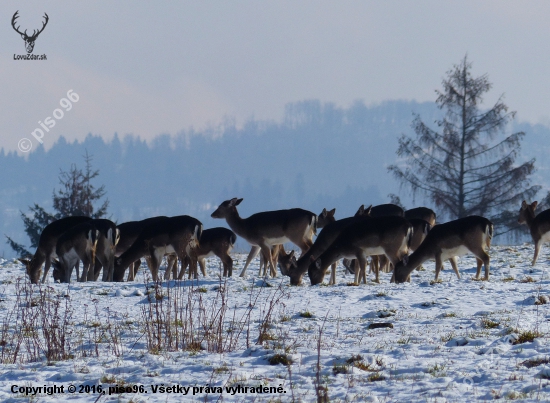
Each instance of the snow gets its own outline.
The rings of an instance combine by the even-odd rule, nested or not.
[[[216,258],[207,259],[208,277],[193,281],[170,281],[157,288],[148,280],[148,272],[141,269],[134,283],[72,283],[29,286],[22,265],[14,261],[0,260],[0,401],[140,402],[213,401],[222,401],[315,402],[317,377],[331,401],[384,402],[456,402],[501,399],[528,401],[550,401],[550,301],[550,277],[546,269],[550,259],[544,247],[536,266],[530,267],[534,247],[528,245],[491,247],[491,281],[474,281],[476,258],[467,255],[458,261],[462,277],[459,281],[447,263],[438,283],[434,281],[434,263],[426,263],[424,271],[413,272],[411,284],[389,284],[391,274],[381,274],[381,284],[349,285],[353,278],[339,265],[336,286],[311,286],[289,287],[287,278],[257,279],[258,261],[253,262],[246,278],[219,279],[220,263]],[[67,351],[65,359],[46,360],[46,342],[32,343],[41,338],[47,325],[41,318],[58,321],[49,332],[61,329],[65,319]],[[152,333],[157,325],[172,322],[171,330],[193,327],[197,345],[187,341],[174,342],[176,334],[159,336],[160,349],[148,348],[147,328]],[[12,388],[50,387],[63,386],[65,392],[48,395],[46,388],[33,397],[11,392]],[[270,365],[268,360],[278,354],[292,360],[292,365]],[[234,255],[236,274],[243,266],[247,255]],[[368,329],[371,323],[391,323],[393,328]],[[194,324],[186,323],[185,309],[193,309]],[[222,339],[199,339],[209,330]],[[50,301],[44,316],[39,314],[43,300]],[[107,393],[116,384],[128,393]],[[13,364],[15,340],[21,340],[16,360]],[[528,330],[536,336],[533,341],[523,340]],[[70,384],[77,387],[76,394],[66,391]],[[52,308],[58,300],[58,319]],[[263,341],[258,342],[259,331],[264,331]],[[99,384],[107,394],[97,393]],[[162,304],[162,312],[154,311]]]

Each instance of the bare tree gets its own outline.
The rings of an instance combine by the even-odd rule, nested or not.
[[[534,159],[519,165],[515,164],[525,132],[505,134],[515,115],[502,101],[502,95],[489,110],[482,109],[483,95],[493,87],[486,74],[476,78],[472,77],[471,66],[466,57],[452,68],[442,82],[443,91],[436,90],[438,107],[444,112],[444,118],[434,121],[438,129],[432,129],[416,115],[411,125],[416,134],[416,139],[404,135],[399,139],[398,156],[402,158],[399,163],[387,168],[402,184],[411,187],[414,196],[418,192],[425,194],[446,215],[453,219],[475,214],[492,217],[496,224],[512,225],[508,208],[517,208],[523,199],[531,199],[541,187],[529,184],[529,177],[535,171]]]

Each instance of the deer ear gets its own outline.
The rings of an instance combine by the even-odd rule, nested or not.
[[[323,210],[321,214],[322,216],[326,217],[327,213],[327,212],[326,208],[323,208]]]
[[[315,257],[312,255],[311,254],[310,259],[312,262],[315,260]]]
[[[328,212],[328,213],[330,216],[334,216],[335,212],[336,209],[334,207],[333,209]]]
[[[315,263],[315,264],[318,270],[319,269],[321,268],[321,259],[317,259]]]
[[[527,206],[527,204],[525,200],[523,200],[521,208],[522,207],[524,210]]]
[[[537,200],[536,202],[535,200],[531,205],[531,206],[533,209],[534,210],[535,210],[538,204]]]
[[[403,264],[406,266],[408,265],[409,257],[409,255],[405,255],[402,260]]]
[[[293,250],[289,253],[289,257],[291,258],[295,256],[294,255],[295,251]]]
[[[232,198],[230,202],[230,206],[236,206],[240,204],[243,200],[243,198],[237,199],[239,198]]]
[[[370,205],[367,209],[366,207],[366,211],[365,215],[369,216],[371,215],[372,205]]]

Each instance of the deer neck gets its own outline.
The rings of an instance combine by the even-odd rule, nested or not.
[[[528,208],[524,210],[524,215],[525,221],[527,225],[530,229],[532,229],[536,214],[535,213],[531,208]]]
[[[241,218],[236,208],[226,216],[226,221],[232,230],[240,236],[247,239],[248,228],[247,228],[245,219]]]

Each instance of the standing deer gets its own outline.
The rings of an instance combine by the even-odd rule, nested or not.
[[[93,271],[90,270],[85,278],[90,281],[96,281],[102,268],[103,268],[103,276],[102,280],[111,282],[113,277],[115,253],[116,253],[116,247],[120,238],[120,232],[115,223],[107,219],[94,219],[92,223],[99,232],[95,257],[96,255],[95,267]]]
[[[221,227],[211,228],[203,231],[199,241],[199,245],[196,250],[197,260],[200,266],[203,276],[206,276],[205,258],[215,255],[221,259],[223,266],[223,277],[232,277],[233,260],[229,254],[233,247],[236,241],[236,234],[231,230]],[[186,257],[178,277],[179,281],[184,277],[186,267],[191,264],[191,259]],[[198,278],[197,273],[189,269],[189,278]],[[169,273],[170,265],[167,269],[167,273]]]
[[[407,219],[421,219],[426,221],[433,227],[436,223],[436,213],[432,210],[426,207],[417,207],[405,211],[403,216]]]
[[[354,258],[358,260],[360,269],[355,272],[355,283],[358,284],[361,278],[366,282],[366,271],[367,257],[371,255],[385,255],[394,265],[406,255],[414,232],[411,225],[404,217],[388,216],[387,217],[367,218],[343,229],[339,235],[326,250],[311,263],[308,269],[311,284],[314,285],[322,282],[327,268],[336,261],[343,258]],[[379,273],[377,269],[375,273],[376,277],[375,281],[379,283]]]
[[[148,226],[168,218],[167,216],[157,216],[138,221],[133,221],[122,223],[117,226],[120,236],[116,248],[115,256],[118,257],[130,248],[143,230]],[[142,260],[138,259],[134,262],[131,262],[130,265],[128,277],[128,281],[133,281]]]
[[[489,272],[490,258],[487,251],[490,247],[493,234],[493,224],[486,218],[479,216],[470,216],[434,226],[414,253],[400,261],[394,268],[394,278],[396,283],[401,283],[410,279],[410,273],[428,259],[436,259],[435,279],[437,282],[444,260],[472,252],[475,256],[477,263],[476,280],[481,274],[481,265],[485,265],[485,275],[484,280],[489,280]],[[460,278],[457,266],[453,265],[456,274]]]
[[[56,253],[59,261],[54,264],[54,271],[53,275],[54,279],[69,284],[73,268],[77,267],[77,280],[82,282],[87,280],[88,271],[95,261],[95,254],[99,233],[92,221],[79,224],[71,228],[61,235],[58,240],[56,246]],[[79,279],[78,270],[78,263],[80,260],[83,264],[83,272]]]
[[[149,267],[153,281],[158,281],[158,270],[163,257],[167,254],[176,254],[182,264],[186,256],[190,257],[194,268],[196,264],[196,257],[195,250],[199,245],[199,241],[202,231],[202,223],[196,219],[187,215],[171,217],[154,222],[144,228],[130,248],[115,260],[115,264],[113,281],[122,281],[124,276],[125,269],[132,263],[144,256],[149,256]]]
[[[293,267],[295,267],[297,263],[294,250],[292,250],[288,253],[284,250],[284,246],[281,244],[272,247],[271,253],[273,261],[278,263],[282,274],[288,276]],[[322,229],[327,225],[335,221],[334,215],[335,213],[335,208],[329,211],[328,212],[325,207],[322,212],[317,217],[317,229]],[[267,264],[261,253],[260,257],[259,270],[259,276],[267,276]]]
[[[531,264],[533,267],[536,263],[540,249],[543,243],[550,242],[550,209],[545,210],[536,216],[535,212],[538,202],[536,201],[528,205],[525,200],[522,203],[519,213],[518,222],[520,224],[526,224],[528,227],[534,243],[534,256]]]
[[[91,221],[91,218],[82,216],[72,216],[59,219],[51,223],[44,228],[40,236],[37,248],[34,255],[31,260],[19,259],[26,267],[26,271],[32,284],[37,284],[39,281],[43,263],[44,265],[44,273],[42,277],[42,283],[44,283],[51,265],[53,258],[57,257],[56,252],[56,245],[59,237],[71,228],[81,223]]]
[[[225,219],[232,230],[251,244],[252,248],[240,276],[244,278],[248,266],[260,249],[264,257],[269,263],[272,277],[276,277],[277,273],[271,252],[271,246],[291,242],[300,248],[303,255],[313,244],[312,238],[316,231],[317,217],[314,213],[299,208],[262,212],[254,214],[247,218],[240,218],[237,208],[243,199],[233,198],[222,203],[212,214],[213,218]]]

